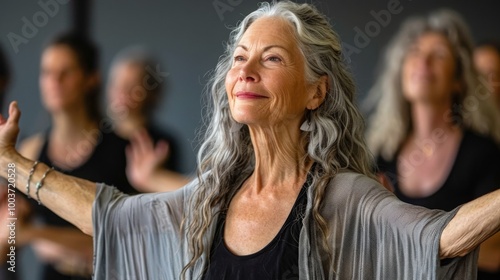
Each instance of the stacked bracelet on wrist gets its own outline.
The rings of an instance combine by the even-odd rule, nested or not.
[[[27,179],[26,190],[26,194],[29,200],[29,198],[31,198],[29,193],[30,191],[30,181],[33,174],[34,174],[35,168],[39,162],[37,161],[35,161],[30,171]]]
[[[54,169],[55,168],[51,167],[47,169],[40,180],[36,185],[35,195],[39,205],[41,205],[41,203],[39,195],[39,190],[42,188],[44,179],[45,179],[48,173]],[[26,188],[26,194],[28,198],[31,198],[29,192],[30,194],[30,181],[35,171],[36,166],[40,163],[37,161],[35,161],[32,167],[29,172],[27,179]]]
[[[36,185],[36,189],[35,194],[37,198],[38,204],[41,205],[41,202],[39,196],[39,191],[42,187],[43,185],[43,181],[49,172],[53,170],[54,168],[52,167],[47,169],[40,180]]]

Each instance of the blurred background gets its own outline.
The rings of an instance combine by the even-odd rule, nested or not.
[[[110,64],[114,55],[124,48],[133,45],[143,45],[151,49],[161,62],[155,69],[164,87],[163,97],[154,116],[155,122],[175,137],[179,147],[180,171],[188,176],[195,171],[198,144],[195,140],[197,130],[201,125],[202,95],[208,77],[207,73],[214,68],[223,50],[223,45],[229,34],[229,29],[250,12],[256,9],[260,1],[238,0],[172,1],[146,0],[142,1],[118,0],[87,1],[83,0],[3,0],[0,6],[0,41],[12,71],[12,78],[2,110],[4,113],[9,101],[18,100],[23,114],[21,121],[21,138],[47,129],[50,118],[41,105],[38,81],[40,56],[44,43],[59,33],[73,29],[86,34],[99,46],[102,78],[105,85]],[[362,100],[373,83],[378,61],[387,42],[394,34],[403,20],[413,15],[421,15],[438,8],[447,7],[455,10],[463,16],[469,25],[476,42],[486,39],[500,39],[498,10],[492,7],[493,1],[437,0],[428,1],[394,0],[361,1],[333,0],[316,0],[311,2],[330,18],[331,23],[342,39],[348,61],[358,86],[358,100]],[[36,279],[36,268],[21,272],[24,279]],[[390,17],[381,18],[382,11],[389,11]]]

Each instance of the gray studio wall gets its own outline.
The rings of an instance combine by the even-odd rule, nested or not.
[[[228,38],[228,26],[234,26],[238,20],[256,8],[259,1],[231,0],[184,1],[156,0],[134,1],[128,0],[94,0],[91,9],[91,35],[102,50],[101,64],[103,74],[107,73],[113,55],[126,46],[139,44],[146,45],[157,54],[161,61],[160,71],[168,73],[164,82],[166,86],[165,95],[155,116],[156,122],[176,136],[181,146],[181,170],[187,174],[192,174],[196,165],[195,155],[198,147],[195,141],[196,131],[200,124],[202,107],[201,94],[207,79],[206,75],[215,65],[223,50],[223,41]],[[353,1],[341,0],[337,1],[315,0],[315,4],[327,15],[345,43],[358,48],[358,52],[350,55],[350,65],[358,85],[359,99],[363,98],[372,83],[376,64],[382,49],[405,17],[425,13],[435,8],[450,7],[461,13],[469,23],[475,39],[499,38],[500,17],[493,7],[494,1],[469,1],[435,0],[431,1],[403,0]],[[71,24],[71,10],[69,0],[41,0],[42,3],[57,3],[57,11],[47,14],[38,1],[18,0],[2,0],[0,7],[0,31],[1,43],[11,63],[14,79],[9,89],[7,100],[18,100],[23,113],[21,121],[22,137],[45,130],[50,119],[41,106],[38,87],[39,62],[41,47],[46,39],[61,31],[67,30]],[[393,11],[391,18],[377,29],[374,16],[382,10]],[[356,40],[359,30],[363,30],[372,25],[373,33],[362,46]],[[9,37],[12,32],[23,37],[26,42],[16,46],[11,43]],[[37,24],[36,30],[23,30],[26,21]],[[24,270],[27,279],[37,279],[31,274],[37,272]]]

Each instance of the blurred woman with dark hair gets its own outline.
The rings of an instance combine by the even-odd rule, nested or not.
[[[25,157],[51,165],[58,171],[78,177],[96,181],[104,181],[117,186],[125,193],[136,193],[125,177],[126,162],[125,149],[128,142],[117,136],[102,122],[99,103],[100,97],[100,81],[98,63],[98,50],[91,41],[74,34],[64,34],[52,40],[44,49],[41,58],[39,81],[43,105],[50,115],[52,122],[50,128],[45,132],[29,137],[20,144],[20,151]],[[75,276],[82,276],[86,279],[90,277],[92,266],[92,239],[35,201],[31,200],[32,212],[36,222],[19,231],[26,243],[31,243],[39,259],[48,265],[44,266],[43,279],[80,279]]]

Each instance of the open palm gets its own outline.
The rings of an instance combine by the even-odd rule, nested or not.
[[[148,192],[152,190],[147,189],[148,183],[147,183],[153,175],[158,169],[161,169],[163,164],[168,157],[169,148],[167,143],[164,141],[160,141],[155,145],[153,141],[146,131],[142,130],[134,135],[130,140],[131,144],[126,150],[127,160],[127,175],[129,180],[134,187],[141,191]]]

